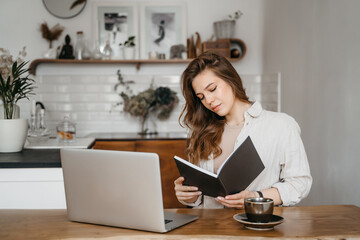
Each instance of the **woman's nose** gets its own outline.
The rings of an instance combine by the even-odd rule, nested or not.
[[[213,98],[212,94],[208,94],[205,96],[205,100],[206,104],[211,105],[211,104],[214,100],[214,96]]]

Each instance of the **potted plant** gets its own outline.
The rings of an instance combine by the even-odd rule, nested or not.
[[[237,10],[233,15],[231,14],[228,15],[228,19],[220,21],[214,22],[214,30],[216,38],[217,39],[221,39],[232,38],[235,31],[235,28],[236,20],[240,18],[243,14],[240,10]]]
[[[119,46],[123,46],[123,58],[126,59],[134,59],[135,57],[135,45],[136,47],[135,40],[135,36],[129,36],[127,40],[123,43],[120,43]]]
[[[34,84],[35,81],[29,77],[28,73],[29,69],[25,67],[27,63],[23,61],[22,57],[26,56],[25,47],[20,51],[19,56],[15,62],[7,49],[0,48],[1,55],[0,56],[0,99],[2,103],[0,106],[0,152],[16,152],[21,151],[26,139],[28,127],[28,119],[20,119],[20,112],[19,108],[16,104],[19,100],[25,98],[29,99],[28,96],[33,94]]]

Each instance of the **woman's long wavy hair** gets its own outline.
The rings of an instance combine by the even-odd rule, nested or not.
[[[232,65],[226,58],[210,52],[205,52],[191,62],[183,73],[181,78],[182,92],[186,101],[186,103],[179,119],[180,125],[185,124],[191,131],[191,135],[188,141],[186,152],[191,163],[198,164],[200,159],[207,160],[212,153],[214,158],[218,156],[222,153],[220,146],[221,137],[224,130],[225,118],[220,116],[206,108],[201,101],[196,95],[192,87],[192,83],[194,78],[205,70],[210,70],[218,77],[225,81],[232,89],[236,98],[240,99],[241,101],[249,103],[249,99],[246,94],[240,77]],[[182,124],[181,121],[182,116],[183,117]]]

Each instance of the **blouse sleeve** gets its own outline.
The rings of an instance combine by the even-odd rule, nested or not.
[[[308,162],[306,154],[303,143],[300,136],[300,127],[292,117],[288,126],[287,131],[284,135],[284,153],[283,151],[284,156],[280,162],[281,168],[280,177],[280,181],[276,183],[272,186],[278,189],[280,195],[284,206],[289,206],[294,205],[298,203],[309,194],[312,183],[312,179]]]

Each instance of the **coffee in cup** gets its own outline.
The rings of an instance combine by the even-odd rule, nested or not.
[[[261,222],[265,223],[270,221],[273,213],[274,203],[273,199],[267,198],[248,198],[244,200],[245,211],[246,215],[249,221],[256,222]]]

